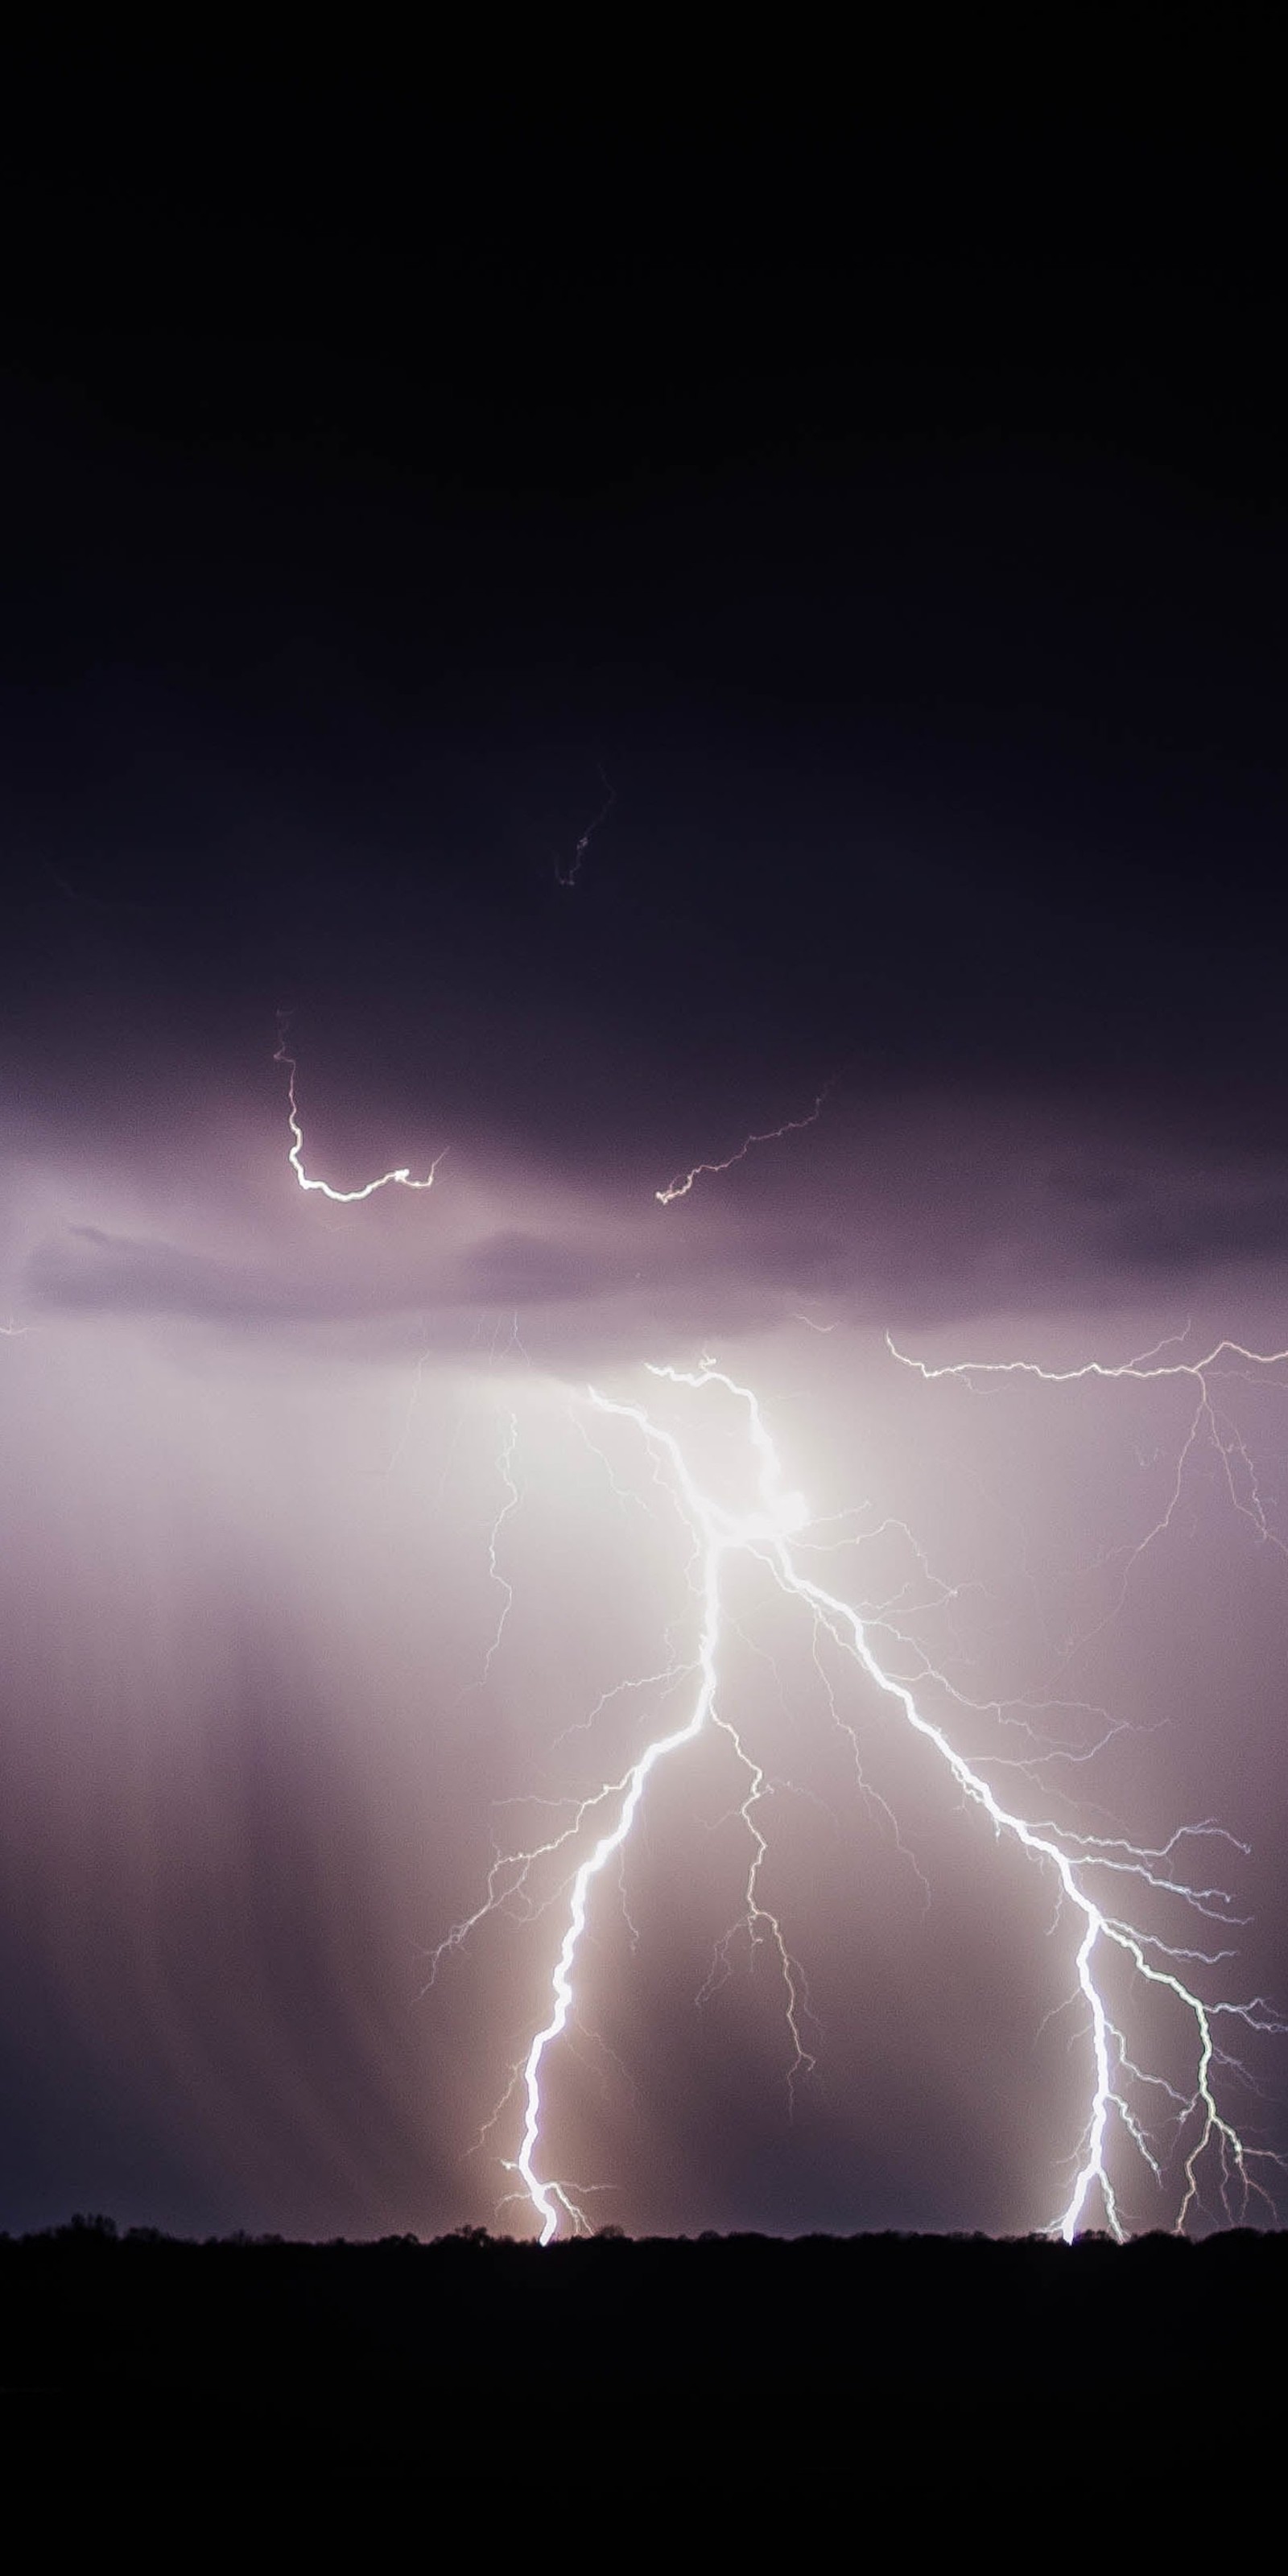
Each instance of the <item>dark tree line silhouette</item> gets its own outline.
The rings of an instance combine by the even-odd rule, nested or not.
[[[1169,2477],[1186,2440],[1236,2441],[1243,2456],[1274,2435],[1283,2409],[1279,2347],[1288,2281],[1288,2236],[1235,2230],[1195,2243],[1153,2235],[1129,2243],[882,2236],[780,2240],[750,2235],[633,2241],[614,2229],[544,2250],[468,2227],[426,2244],[410,2236],[316,2244],[242,2235],[196,2242],[83,2214],[44,2233],[0,2241],[0,2420],[23,2454],[147,2443],[195,2464],[209,2451],[297,2460],[306,2479],[369,2474],[413,2458],[442,2483],[480,2477],[520,2487],[550,2442],[571,2446],[581,2480],[610,2479],[632,2439],[644,2439],[650,2485],[704,2478],[717,2458],[753,2447],[758,2485],[784,2494],[806,2460],[814,2483],[869,2474],[934,2481],[979,2473],[1042,2482],[1056,2445],[1100,2446],[1099,2478]]]

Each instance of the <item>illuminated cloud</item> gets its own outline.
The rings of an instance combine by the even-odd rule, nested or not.
[[[788,1318],[804,1303],[877,1323],[909,1315],[950,1322],[973,1314],[1133,1302],[1152,1282],[1191,1296],[1210,1273],[1275,1265],[1288,1242],[1288,1197],[1268,1155],[1219,1181],[1169,1137],[1136,1133],[1131,1160],[1097,1169],[1094,1140],[1071,1162],[1068,1113],[1005,1120],[983,1102],[964,1119],[960,1103],[936,1113],[865,1119],[852,1108],[845,1135],[804,1175],[780,1168],[769,1198],[732,1177],[713,1185],[706,1200],[662,1213],[632,1191],[505,1163],[489,1148],[478,1172],[465,1145],[432,1200],[373,1226],[367,1211],[312,1222],[314,1211],[264,1206],[222,1183],[210,1205],[192,1198],[186,1240],[167,1230],[163,1212],[145,1231],[74,1217],[35,1235],[8,1284],[11,1301],[38,1310],[167,1316],[236,1326],[350,1323],[426,1315],[437,1339],[469,1334],[491,1309],[522,1308],[547,1352],[616,1349],[624,1356],[647,1357],[667,1335],[739,1333]],[[96,1204],[104,1182],[84,1175],[62,1181],[63,1198]],[[147,1195],[147,1171],[135,1169],[127,1195]],[[221,1199],[229,1250],[217,1245]]]
[[[5,1349],[22,1535],[7,1564],[23,1762],[10,1836],[34,1833],[74,1909],[26,1922],[71,2060],[108,2048],[120,2140],[148,2090],[165,2090],[173,2212],[307,2227],[515,2223],[516,2099],[471,2152],[547,1992],[569,1894],[558,1856],[497,1881],[501,1903],[434,1969],[445,1930],[475,1909],[489,1856],[557,1838],[591,1781],[624,1781],[649,1740],[685,1723],[686,1534],[646,1460],[625,1452],[587,1394],[655,1406],[641,1362],[718,1360],[753,1382],[814,1526],[791,1537],[797,1570],[862,1607],[884,1668],[909,1678],[1001,1802],[1073,1856],[1088,1830],[1166,1854],[1178,1827],[1217,1820],[1236,1843],[1181,1845],[1154,1873],[1221,1887],[1208,1998],[1274,1997],[1275,1861],[1262,1830],[1276,1743],[1260,1674],[1288,1644],[1288,1586],[1241,1517],[1245,1476],[1274,1459],[1276,1390],[1221,1381],[1218,1442],[1186,1447],[1187,1413],[1165,1390],[1109,1413],[1051,1392],[915,1386],[888,1358],[884,1326],[932,1360],[1027,1350],[1052,1362],[1143,1348],[1232,1281],[1254,1345],[1269,1304],[1275,1190],[1248,1166],[1221,1178],[1139,1134],[1108,1155],[1089,1125],[947,1105],[842,1125],[818,1163],[658,1210],[639,1191],[528,1166],[477,1138],[420,1204],[326,1210],[290,1191],[280,1133],[231,1125],[206,1189],[179,1188],[121,1133],[110,1161],[78,1161],[71,1126],[13,1176],[13,1307],[33,1329]],[[897,1744],[875,1696],[812,1663],[780,1605],[755,1594],[755,1547],[732,1583],[719,1704],[745,1750],[732,1761],[721,1723],[648,1782],[639,1826],[591,1894],[571,2016],[542,2072],[545,2126],[528,2159],[581,2209],[638,2224],[1044,2224],[1068,2201],[1062,2161],[1086,2139],[1086,2037],[1066,2016],[1069,1959],[1025,1880]],[[676,1422],[708,1492],[739,1513],[743,1468],[717,1422]],[[1221,1663],[1206,1608],[1214,1569],[1252,1592],[1241,1650]],[[1117,2176],[1124,2225],[1175,2216],[1178,2169],[1150,2131],[1166,2190]],[[1231,2117],[1254,2159],[1279,2131],[1241,2096]],[[1158,1938],[1185,1946],[1182,1900],[1151,1894]],[[1164,2031],[1157,2066],[1181,2089],[1189,2074]],[[40,1639],[60,1638],[57,1724]],[[104,1934],[88,1953],[66,1933],[86,1909]]]

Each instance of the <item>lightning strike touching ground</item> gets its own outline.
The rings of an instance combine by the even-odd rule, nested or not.
[[[296,1060],[287,1052],[286,1039],[289,1022],[288,1015],[278,1014],[278,1045],[272,1060],[288,1070],[288,1117],[292,1140],[288,1157],[301,1189],[307,1192],[318,1192],[337,1204],[349,1204],[365,1201],[387,1186],[396,1185],[417,1191],[425,1191],[432,1187],[437,1170],[449,1149],[445,1148],[437,1155],[424,1178],[413,1178],[408,1167],[394,1169],[353,1190],[337,1190],[328,1183],[307,1173],[303,1161],[303,1136],[299,1119],[295,1092]]]
[[[1243,2140],[1217,2090],[1237,2069],[1217,2043],[1217,2026],[1280,2034],[1288,2026],[1265,1999],[1208,1999],[1202,1976],[1232,1954],[1178,1940],[1122,1912],[1121,1883],[1134,1881],[1148,1916],[1152,1899],[1228,1927],[1233,1919],[1225,1892],[1194,1879],[1177,1860],[1183,1847],[1221,1834],[1211,1822],[1178,1828],[1161,1848],[1061,1827],[994,1789],[985,1756],[968,1757],[954,1737],[977,1704],[962,1698],[942,1673],[923,1663],[918,1692],[878,1654],[873,1638],[889,1622],[823,1586],[798,1562],[812,1524],[802,1495],[785,1488],[780,1462],[754,1392],[705,1361],[697,1371],[651,1367],[651,1376],[704,1401],[712,1390],[742,1408],[749,1451],[745,1508],[734,1510],[704,1490],[678,1437],[643,1406],[587,1391],[596,1413],[629,1426],[647,1459],[649,1480],[668,1489],[690,1545],[686,1577],[696,1627],[687,1715],[653,1735],[621,1774],[586,1794],[561,1830],[527,1850],[497,1856],[481,1904],[440,1943],[430,1974],[491,1915],[521,1899],[529,1923],[560,1902],[565,1921],[550,1980],[549,2007],[488,2127],[491,2131],[517,2087],[523,2099],[521,2137],[512,2163],[544,2243],[586,2220],[569,2187],[550,2176],[543,2132],[543,2075],[576,2010],[579,1958],[598,1881],[624,1853],[653,1776],[710,1732],[727,1737],[747,1784],[737,1810],[752,1846],[736,1931],[773,1952],[785,1999],[789,2085],[815,2065],[801,2033],[809,2002],[779,1918],[761,1901],[760,1880],[769,1845],[756,1817],[768,1776],[720,1704],[721,1666],[731,1621],[725,1598],[725,1573],[737,1558],[751,1563],[798,1620],[817,1671],[827,1653],[858,1688],[865,1724],[894,1720],[945,1772],[961,1809],[986,1819],[1000,1875],[1014,1862],[1048,1877],[1069,1952],[1067,1999],[1079,2012],[1083,2107],[1067,2197],[1048,2229],[1069,2241],[1098,2214],[1119,2241],[1130,2232],[1130,2173],[1143,2167],[1161,2191],[1176,2171],[1172,2224],[1180,2233],[1208,2190],[1219,2220],[1241,2222],[1258,2205],[1274,2213],[1263,2169],[1279,2160]],[[1205,1375],[1224,1352],[1261,1367],[1264,1357],[1224,1343],[1203,1362],[1033,1373],[1056,1377]],[[1164,2055],[1145,2063],[1149,2015],[1160,2007],[1188,2039],[1184,2080],[1173,2081]],[[537,1903],[532,1878],[542,1860],[570,1858],[589,1827],[594,1837],[560,1892]],[[858,1752],[858,1721],[841,1716],[834,1680],[823,1674],[828,1711]],[[703,1995],[719,1984],[733,1932],[719,1946]],[[1131,2023],[1113,1996],[1114,1970],[1124,1971]]]
[[[517,2088],[522,2100],[521,2138],[509,2164],[545,2245],[567,2224],[584,2228],[587,2191],[549,2174],[543,2078],[575,2015],[582,1950],[599,1879],[609,1873],[624,1905],[621,1867],[652,1776],[705,1735],[726,1741],[742,1783],[733,1808],[749,1847],[735,1920],[718,1942],[699,2002],[724,1982],[736,1941],[771,1958],[782,1994],[788,2093],[816,2067],[808,1991],[779,1914],[762,1894],[769,1852],[768,1803],[777,1784],[720,1697],[731,1618],[726,1579],[736,1561],[751,1565],[802,1627],[802,1643],[832,1723],[848,1741],[869,1815],[900,1840],[892,1808],[864,1779],[860,1730],[889,1718],[931,1753],[964,1810],[982,1813],[998,1848],[1049,1877],[1070,1949],[1068,1998],[1079,2010],[1086,2069],[1072,2184],[1051,2230],[1069,2240],[1099,2212],[1116,2238],[1130,2232],[1129,2178],[1134,2158],[1163,2189],[1170,2163],[1178,2176],[1172,2223],[1182,2230],[1212,2180],[1217,2212],[1228,2222],[1271,2202],[1261,2168],[1275,2160],[1243,2139],[1217,2091],[1231,2064],[1216,2044],[1219,2025],[1276,2034],[1286,2027],[1269,2002],[1208,1997],[1204,1975],[1232,1954],[1179,1941],[1148,1914],[1150,1897],[1228,1927],[1234,1920],[1225,1891],[1198,1883],[1177,1855],[1220,1829],[1211,1822],[1177,1828],[1161,1847],[1057,1824],[990,1776],[1005,1770],[1035,1788],[1044,1758],[1087,1762],[1113,1731],[1111,1720],[1088,1750],[1040,1744],[1038,1723],[1055,1703],[1021,1704],[1027,1744],[1021,1756],[967,1752],[969,1720],[1002,1707],[965,1694],[923,1653],[910,1679],[877,1638],[908,1647],[897,1621],[922,1598],[950,1598],[906,1529],[919,1575],[876,1611],[822,1585],[804,1561],[852,1543],[822,1534],[846,1514],[813,1524],[801,1494],[788,1488],[757,1395],[703,1355],[695,1369],[649,1366],[654,1380],[704,1404],[713,1390],[740,1409],[746,1450],[744,1503],[738,1508],[707,1491],[685,1442],[648,1407],[588,1390],[587,1402],[602,1422],[628,1426],[643,1456],[643,1483],[592,1442],[618,1507],[668,1502],[686,1536],[683,1589],[696,1630],[688,1653],[676,1649],[674,1620],[654,1674],[663,1703],[687,1687],[688,1709],[653,1733],[621,1772],[571,1802],[557,1828],[527,1847],[496,1852],[480,1904],[450,1931],[432,1956],[430,1980],[490,1915],[506,1912],[531,1925],[559,1905],[565,1922],[550,1978],[549,2003],[485,2136]],[[1252,1458],[1213,1392],[1221,1377],[1288,1367],[1288,1350],[1262,1354],[1228,1339],[1187,1360],[1180,1334],[1123,1363],[1090,1362],[1055,1371],[1028,1359],[931,1365],[888,1345],[893,1359],[928,1381],[1032,1376],[1054,1386],[1129,1380],[1187,1386],[1194,1392],[1165,1509],[1126,1555],[1119,1592],[1102,1625],[1120,1610],[1133,1565],[1172,1523],[1194,1447],[1204,1438],[1216,1449],[1229,1499],[1260,1542],[1288,1551],[1267,1520]],[[481,1673],[488,1681],[504,1642],[516,1588],[498,1560],[503,1530],[522,1498],[514,1471],[520,1417],[510,1410],[499,1460],[504,1499],[490,1530],[487,1567],[503,1598]],[[307,1176],[284,1018],[275,1060],[288,1067],[292,1165],[301,1186],[345,1203],[365,1199],[391,1181],[427,1189],[398,1171],[345,1193]],[[1189,2030],[1188,2069],[1181,2084],[1147,2056],[1146,2009],[1164,2002]],[[749,1138],[727,1162],[698,1165],[655,1196],[664,1205],[764,1143],[814,1124],[828,1094],[822,1091],[808,1116]],[[1146,1920],[1129,1919],[1116,1892],[1130,1879],[1146,1897]],[[844,1713],[837,1692],[845,1675],[860,1688],[861,1716]],[[645,1686],[624,1680],[602,1694],[590,1722],[615,1698]],[[1114,1994],[1113,1964],[1126,1971],[1129,2018]],[[524,1356],[515,1315],[506,1347]],[[565,1874],[543,1893],[542,1864]]]
[[[699,1177],[726,1173],[745,1158],[753,1147],[763,1142],[779,1141],[789,1135],[809,1128],[818,1120],[829,1094],[830,1084],[823,1087],[808,1114],[800,1118],[786,1121],[777,1128],[748,1135],[736,1151],[725,1160],[700,1163],[683,1174],[677,1174],[665,1187],[654,1192],[657,1203],[664,1207],[688,1195]]]

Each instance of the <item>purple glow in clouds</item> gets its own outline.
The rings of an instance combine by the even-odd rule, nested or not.
[[[326,2231],[458,2223],[693,2225],[1212,2226],[1267,2208],[1281,2146],[1273,1816],[1279,1745],[1262,1679],[1288,1638],[1275,1472],[1288,1374],[1255,1276],[1241,1282],[1246,1342],[1129,1313],[1109,1249],[1078,1274],[1057,1175],[1093,1142],[1031,1135],[1002,1171],[1047,1281],[1028,1316],[949,1322],[953,1290],[921,1261],[902,1123],[884,1144],[870,1118],[806,1170],[798,1137],[749,1209],[740,1177],[677,1210],[462,1151],[428,1208],[300,1202],[236,1131],[200,1187],[162,1199],[143,1153],[113,1181],[51,1154],[15,1181],[15,1310],[29,1330],[6,1346],[21,1533],[5,1568],[16,1647],[11,1879],[46,2030],[109,2107],[97,2146],[117,2205],[155,2214],[161,2155],[169,2215]],[[1008,1238],[998,1179],[974,1196],[956,1251],[985,1285]],[[920,1141],[926,1169],[952,1171],[942,1116]],[[904,1306],[896,1353],[866,1316]],[[1145,1357],[1085,1364],[1089,1339]]]

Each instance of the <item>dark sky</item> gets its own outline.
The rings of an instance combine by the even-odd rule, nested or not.
[[[5,387],[5,830],[22,898],[14,970],[45,1001],[52,943],[67,997],[166,991],[175,1022],[285,1001],[369,1023],[371,992],[434,1086],[459,1079],[441,1008],[543,1051],[549,1082],[517,1085],[498,1045],[469,1044],[471,1094],[559,1151],[578,1146],[588,1047],[608,1121],[647,1119],[654,1152],[699,1084],[733,1117],[759,1074],[765,1103],[843,1060],[884,1095],[930,1079],[1226,1099],[1262,1122],[1278,1063],[1274,921],[1283,817],[1277,738],[1285,532],[1277,316],[1246,168],[1205,157],[1105,162],[1075,199],[1076,138],[1065,136],[1027,240],[989,153],[859,134],[806,191],[807,136],[789,122],[772,150],[673,150],[635,199],[636,136],[606,197],[607,135],[530,205],[541,155],[501,116],[422,136],[367,92],[274,90],[243,104],[237,177],[217,188],[220,90],[198,92],[141,167],[123,150],[36,174]],[[571,902],[554,882],[602,798],[601,767],[617,799]]]
[[[1004,1456],[953,1385],[945,1458],[907,1386],[877,1392],[883,1329],[942,1326],[945,1357],[1121,1357],[1188,1322],[1278,1349],[1286,1244],[1281,606],[1287,586],[1281,298],[1265,264],[1269,187],[1216,126],[1086,136],[1052,123],[1000,160],[986,131],[789,111],[754,127],[598,113],[572,142],[514,104],[425,117],[380,74],[189,78],[153,116],[147,84],[96,91],[47,86],[16,200],[12,325],[1,354],[0,816],[9,885],[1,1053],[12,1135],[5,1299],[24,1326],[12,1490],[18,1655],[8,1958],[35,1960],[3,2040],[17,2142],[0,2223],[54,2215],[77,2193],[186,2224],[434,2225],[496,2208],[463,2146],[530,2027],[501,1955],[416,2021],[424,1958],[486,1873],[490,1819],[559,1698],[613,1687],[573,1561],[597,1515],[557,1440],[487,1380],[516,1346],[553,1385],[651,1359],[761,1366],[835,1512],[881,1472],[964,1566],[982,1545],[970,1493],[991,1498],[996,1657],[955,1629],[954,1688],[1024,1696],[1118,1611],[1095,1585],[1159,1519],[1189,1417],[1084,1417],[1084,1444],[1024,1407]],[[706,1920],[646,1965],[636,2023],[608,1971],[599,2035],[640,2037],[636,2148],[594,2142],[637,2223],[1039,2224],[1079,2124],[1056,2088],[1000,2147],[979,2061],[964,2071],[949,1955],[932,1960],[929,2013],[869,1890],[856,1989],[840,1893],[804,1835],[837,2058],[826,2110],[797,2142],[761,2086],[761,2023],[692,2038]],[[1212,1705],[1236,1631],[1250,1752],[1235,1831],[1276,1801],[1279,1594],[1244,1595],[1248,1491],[1203,1468],[1184,1546],[1084,1697],[1124,1696],[1143,1733],[1171,1724],[1177,1609],[1227,1579],[1196,1698]],[[532,1539],[538,1641],[485,1673],[491,1517],[527,1438],[566,1540]],[[344,1181],[451,1150],[433,1197],[338,1214],[294,1192],[275,1035],[288,1010],[311,1166]],[[1090,1831],[1136,1797],[1149,1834],[1218,1808],[1200,1709],[1156,1777],[1112,1753]],[[657,1186],[808,1110],[829,1085],[818,1123],[661,1212]],[[594,1561],[643,1673],[676,1607]],[[432,1447],[433,1534],[419,1485],[385,1524],[403,1416]],[[1272,1520],[1279,1398],[1263,1387],[1242,1430]],[[1012,1601],[1011,1477],[1053,1600]],[[874,2122],[855,2033],[888,2033]],[[735,2066],[745,2153],[730,2148],[715,2064]],[[1051,1998],[1016,1978],[1003,2009],[1039,2031]],[[836,1813],[837,1782],[805,1764],[815,1815]],[[916,1653],[946,1660],[936,1592]],[[1164,1476],[1123,1522],[1123,1481]],[[1270,1830],[1249,1902],[1277,1885]]]

